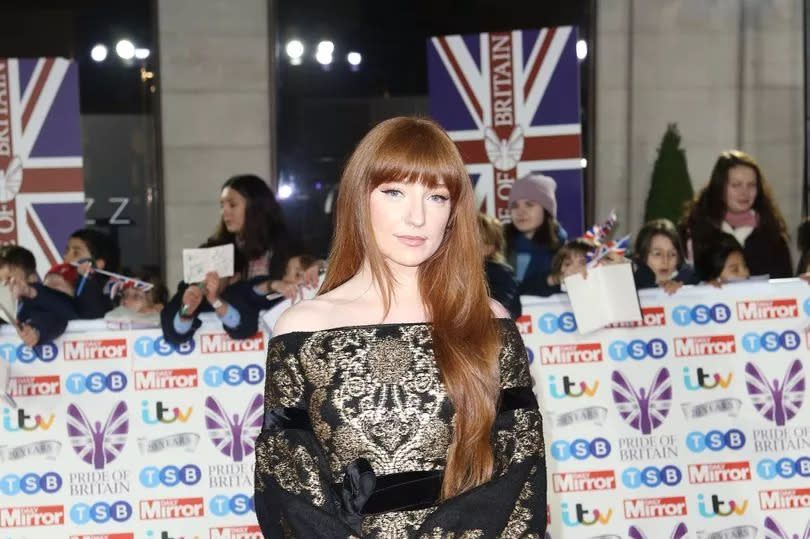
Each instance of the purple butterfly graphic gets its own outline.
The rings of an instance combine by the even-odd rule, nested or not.
[[[614,371],[611,378],[613,399],[622,418],[633,428],[641,430],[642,434],[650,434],[652,430],[661,425],[668,414],[671,405],[672,393],[669,371],[665,368],[661,368],[655,375],[649,390],[642,388],[637,392],[634,387],[620,371]]]
[[[770,517],[766,517],[764,522],[765,532],[764,539],[810,539],[810,522],[809,520],[806,526],[804,532],[801,537],[797,534],[790,535],[785,532],[774,519]]]
[[[784,426],[786,422],[795,416],[802,404],[805,390],[805,380],[802,363],[796,358],[790,365],[781,384],[775,378],[770,386],[765,376],[759,368],[751,362],[747,363],[745,368],[746,376],[746,387],[755,408],[768,420],[775,422],[777,426]]]
[[[125,445],[128,432],[127,404],[123,401],[119,401],[112,409],[103,427],[99,420],[92,424],[82,410],[73,403],[68,406],[67,432],[74,450],[83,461],[93,465],[96,470],[104,469],[105,465],[116,459],[120,454]]]
[[[682,539],[687,533],[687,526],[682,522],[675,527],[670,535],[670,539]],[[635,526],[631,525],[629,529],[628,534],[630,539],[647,539],[647,536],[639,529]]]
[[[209,436],[217,449],[227,456],[231,457],[235,463],[243,460],[244,456],[251,454],[254,450],[254,444],[263,424],[263,399],[261,394],[256,394],[249,403],[242,417],[237,414],[233,414],[232,419],[216,398],[208,396],[205,400],[205,422],[209,432]]]

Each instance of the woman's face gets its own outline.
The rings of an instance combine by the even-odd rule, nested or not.
[[[756,172],[753,168],[743,165],[738,165],[729,169],[728,176],[725,188],[724,199],[727,211],[734,213],[741,213],[749,211],[752,208],[758,193],[757,188]]]
[[[511,218],[513,223],[517,229],[531,239],[538,228],[543,225],[544,218],[544,211],[542,206],[536,201],[525,199],[518,199],[511,204],[510,209]]]
[[[720,278],[724,282],[746,279],[751,275],[742,253],[738,251],[734,251],[727,256]]]
[[[389,182],[380,185],[371,192],[369,204],[371,224],[377,247],[389,263],[407,267],[416,267],[431,257],[441,245],[446,229],[451,210],[450,194],[446,187],[442,186],[431,189],[418,182]]]
[[[220,199],[221,215],[224,224],[228,232],[236,235],[242,231],[244,224],[247,201],[239,192],[229,187],[225,187],[222,191]]]
[[[668,236],[657,234],[652,237],[648,254],[645,263],[655,274],[656,282],[664,282],[670,280],[674,271],[677,269],[678,253],[676,248]]]

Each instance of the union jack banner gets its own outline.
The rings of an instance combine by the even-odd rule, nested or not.
[[[581,235],[583,227],[583,205],[579,70],[576,53],[577,31],[571,26],[532,30],[433,37],[428,42],[430,113],[448,132],[459,148],[475,187],[476,196],[482,210],[506,222],[510,220],[508,200],[513,181],[529,173],[538,172],[553,177],[557,183],[558,218],[572,237]]]
[[[77,66],[71,61],[61,58],[18,59],[0,58],[0,244],[19,244],[34,252],[40,274],[63,259],[61,255],[70,233],[84,226],[84,202]]]

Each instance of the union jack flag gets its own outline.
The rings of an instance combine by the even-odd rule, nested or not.
[[[579,72],[576,50],[577,31],[571,26],[532,30],[433,37],[428,42],[430,113],[448,132],[459,148],[475,187],[476,196],[483,211],[509,222],[508,200],[512,182],[525,174],[537,172],[550,176],[557,181],[558,218],[572,237],[581,235],[583,226],[583,207]]]
[[[19,244],[34,252],[40,272],[63,260],[61,254],[71,233],[84,225],[84,201],[77,65],[63,58],[16,59],[0,58],[0,244]]]

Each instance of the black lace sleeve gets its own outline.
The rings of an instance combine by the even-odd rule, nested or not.
[[[268,348],[265,395],[265,419],[262,431],[256,442],[255,499],[256,514],[264,536],[275,538],[283,537],[336,539],[351,537],[353,533],[336,514],[337,506],[329,478],[328,469],[319,444],[309,426],[304,397],[304,381],[296,355],[297,344],[294,334],[271,339]]]

